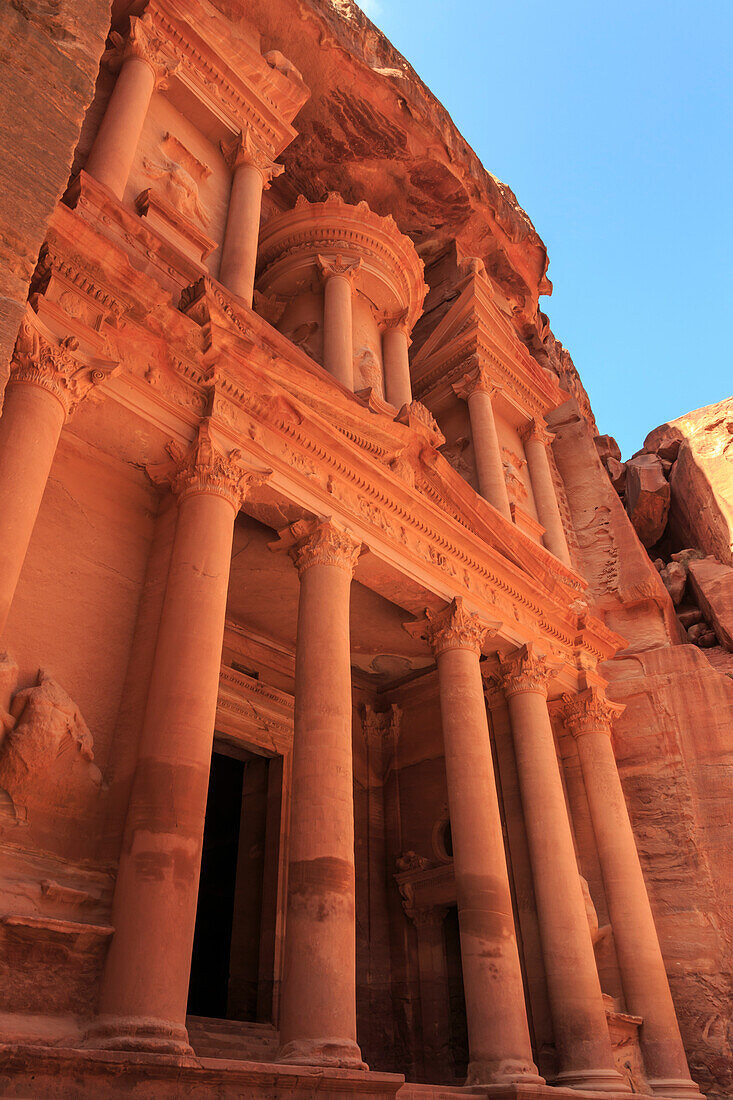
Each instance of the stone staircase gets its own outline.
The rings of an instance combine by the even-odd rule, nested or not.
[[[190,1043],[198,1057],[257,1062],[274,1062],[279,1044],[278,1032],[271,1024],[247,1022],[232,1020],[189,1016],[186,1021]]]

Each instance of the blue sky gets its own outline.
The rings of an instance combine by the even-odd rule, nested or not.
[[[511,186],[548,248],[553,295],[540,300],[556,335],[569,349],[591,398],[600,431],[616,435],[625,458],[642,446],[645,435],[658,424],[733,394],[731,355],[733,127],[733,0],[620,0],[604,6],[583,0],[464,0],[364,0],[360,6],[403,54],[441,102],[488,169]]]

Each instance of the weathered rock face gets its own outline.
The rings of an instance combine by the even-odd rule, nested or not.
[[[733,652],[733,567],[722,564],[712,557],[691,561],[689,565],[689,575],[692,588],[700,608],[711,625],[720,644],[729,651]]]
[[[698,547],[721,562],[733,566],[733,398],[697,410],[655,429],[646,438],[643,449],[673,463],[669,475],[671,494],[669,521],[670,534],[677,545]]]
[[[8,373],[8,364],[26,302],[28,287],[50,217],[67,183],[85,112],[92,98],[110,18],[111,0],[62,0],[53,4],[33,0],[29,3],[5,3],[0,8],[0,101],[4,106],[0,128],[2,155],[0,166],[0,399]]]

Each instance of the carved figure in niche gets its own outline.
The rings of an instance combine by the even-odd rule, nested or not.
[[[382,367],[373,350],[368,347],[364,346],[357,350],[355,357],[357,373],[360,383],[359,388],[371,388],[380,397],[383,393],[383,386]]]
[[[199,183],[211,175],[211,169],[200,161],[172,134],[165,133],[160,143],[162,159],[159,163],[146,155],[142,159],[143,170],[152,179],[162,181],[164,194],[167,199],[181,214],[192,220],[197,218],[205,228],[211,220],[199,200]]]
[[[526,462],[507,448],[502,448],[502,455],[505,478],[510,499],[517,501],[527,500],[528,492],[520,474],[522,469]]]
[[[28,824],[34,840],[44,847],[57,850],[64,848],[63,819],[79,820],[89,815],[90,805],[102,786],[102,774],[94,763],[92,735],[79,709],[61,685],[44,671],[39,669],[36,685],[16,692],[8,711],[12,723],[5,722],[6,732],[0,750],[0,801],[3,805],[6,825]],[[13,675],[17,678],[17,666],[13,666]]]
[[[441,454],[445,457],[451,466],[465,479],[469,474],[471,470],[471,466],[464,453],[469,443],[468,437],[459,437],[455,441],[443,445],[440,449]]]

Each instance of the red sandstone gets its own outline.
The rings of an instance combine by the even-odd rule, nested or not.
[[[0,744],[0,1095],[11,1097],[179,1096],[450,1098],[465,1084],[507,1100],[626,1095],[724,1098],[733,1085],[731,958],[733,621],[728,401],[657,428],[627,464],[611,436],[599,436],[580,377],[538,305],[549,290],[545,248],[509,190],[486,172],[417,76],[354,5],[280,0],[113,3],[111,28],[89,0],[73,0],[74,51],[50,14],[4,13],[17,61],[3,73],[4,101],[13,107],[0,210],[7,307],[0,316],[0,380],[8,379],[0,425]],[[36,73],[37,113],[28,116],[28,72]]]

